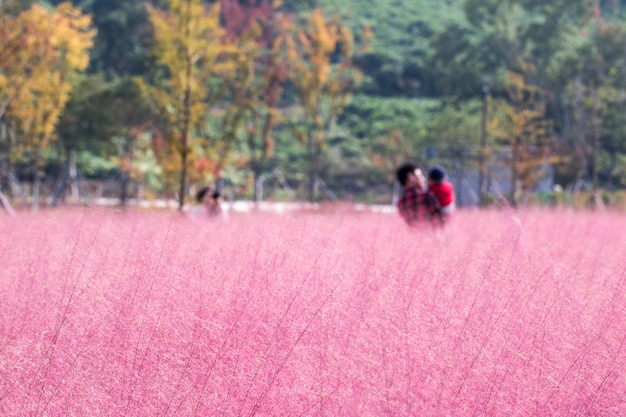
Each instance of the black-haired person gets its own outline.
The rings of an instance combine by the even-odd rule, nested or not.
[[[397,207],[400,215],[409,226],[415,226],[425,222],[441,222],[441,217],[435,197],[431,193],[424,189],[424,177],[421,169],[412,163],[405,163],[396,170],[396,177],[402,188],[402,193],[398,202]]]
[[[217,216],[222,214],[221,202],[222,200],[221,193],[217,190],[213,190],[209,187],[203,187],[197,192],[196,197],[196,201],[203,206],[206,212],[210,216]]]
[[[222,196],[220,191],[216,190],[212,192],[208,203],[205,203],[205,207],[207,208],[207,211],[210,216],[218,216],[222,214],[222,206],[221,208]]]
[[[428,190],[435,196],[440,210],[443,216],[446,217],[450,216],[455,210],[455,192],[453,184],[448,179],[445,169],[439,166],[437,166],[430,169],[428,175]]]

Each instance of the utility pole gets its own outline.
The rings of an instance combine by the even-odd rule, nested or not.
[[[478,184],[478,191],[479,203],[482,203],[483,190],[484,186],[486,169],[486,155],[487,151],[486,147],[487,137],[488,102],[489,90],[489,78],[485,76],[482,80],[482,91],[483,95],[482,108],[481,131],[479,161]]]

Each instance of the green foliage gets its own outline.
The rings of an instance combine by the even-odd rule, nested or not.
[[[151,31],[145,7],[145,3],[155,5],[162,2],[159,0],[131,1],[123,0],[73,0],[72,2],[93,17],[93,23],[97,31],[91,55],[89,70],[90,74],[103,73],[108,81],[117,77],[136,76],[145,73],[152,64],[149,54]],[[57,4],[64,0],[55,0],[50,3]]]
[[[106,82],[102,75],[84,76],[73,90],[66,109],[62,115],[57,129],[60,139],[65,146],[84,150],[90,149],[105,153],[111,153],[112,149],[110,139],[115,136],[128,136],[131,130],[142,126],[152,119],[149,107],[142,94],[138,84],[132,79],[128,78],[115,80],[114,82]]]
[[[348,0],[340,2],[325,0],[321,2],[326,11],[343,15],[355,35],[357,50],[364,44],[363,28],[367,27],[372,31],[371,48],[356,54],[355,62],[369,79],[363,86],[362,92],[386,96],[414,96],[418,94],[433,96],[437,91],[433,81],[438,77],[423,60],[431,53],[430,39],[433,35],[443,30],[450,22],[463,22],[462,0],[435,1],[427,0]]]
[[[166,65],[166,55],[177,48],[164,46],[164,36],[182,28],[170,23],[153,29],[142,2],[115,0],[73,0],[74,4],[91,15],[97,31],[89,68],[91,76],[78,79],[55,132],[62,146],[45,150],[47,164],[55,164],[65,149],[79,149],[81,169],[101,176],[121,168],[135,149],[134,178],[159,190],[172,181],[172,173],[180,168],[179,159],[171,157],[183,149],[189,152],[189,179],[194,186],[216,178],[221,169],[238,191],[251,196],[254,182],[246,171],[252,168],[282,191],[272,171],[283,172],[288,183],[300,192],[315,170],[339,196],[378,190],[374,185],[384,183],[388,187],[395,163],[408,158],[424,164],[437,162],[454,169],[474,169],[481,130],[481,100],[487,90],[492,98],[489,119],[500,118],[500,125],[488,125],[488,155],[507,155],[512,139],[505,126],[511,130],[520,115],[508,91],[506,74],[512,71],[525,75],[527,82],[542,91],[536,102],[541,111],[541,123],[551,127],[554,148],[569,159],[555,163],[557,180],[566,187],[581,179],[597,181],[599,187],[626,188],[626,136],[623,127],[626,122],[626,30],[624,2],[608,0],[289,0],[273,3],[270,30],[259,23],[236,43],[241,54],[233,67],[214,78],[210,71],[195,73],[192,102],[189,147],[182,145],[183,85],[185,68]],[[319,55],[301,56],[302,45],[292,48],[291,81],[267,69],[278,63],[285,75],[290,71],[277,58],[289,48],[282,44],[272,50],[277,61],[266,60],[267,47],[280,31],[276,12],[285,13],[288,21],[301,26],[315,8],[321,8],[327,21],[346,25],[351,36],[337,42],[320,37],[321,44],[334,44],[327,67],[311,72]],[[332,92],[343,101],[322,123],[319,114],[330,109],[328,101],[315,106],[319,84],[327,75],[325,68],[335,70],[353,64],[363,75],[358,85],[348,81]],[[6,100],[16,83],[6,82],[6,71],[0,74],[0,155],[5,161],[15,134],[8,125]],[[150,99],[161,104],[159,117],[152,115],[132,78],[135,74],[155,86],[168,84],[169,93]],[[3,0],[2,19],[9,19],[32,1]],[[267,12],[267,3],[239,2],[247,19],[253,17],[257,5]],[[165,16],[165,0],[147,0],[154,15]],[[0,60],[6,67],[11,60],[5,38],[1,38]],[[151,153],[164,137],[172,145],[167,152]],[[138,132],[149,127],[157,130],[154,138],[147,139]],[[39,1],[51,10],[62,2],[58,0]],[[343,62],[340,51],[348,46],[351,52]],[[208,7],[221,2],[209,0],[201,2]],[[322,145],[317,149],[310,147],[318,138]],[[340,95],[355,88],[356,96]],[[302,117],[308,106],[312,119]],[[157,160],[165,170],[155,169]]]
[[[119,167],[112,159],[101,155],[89,150],[84,150],[76,153],[75,161],[80,173],[88,178],[106,178],[111,177],[114,173],[118,171]]]
[[[464,20],[461,7],[462,1],[456,0],[439,1],[421,0],[406,1],[402,0],[349,0],[341,1],[321,0],[321,6],[330,13],[339,13],[349,21],[352,29],[355,34],[360,34],[363,24],[371,26],[374,36],[372,41],[374,50],[391,50],[390,52],[397,53],[399,57],[406,54],[421,54],[428,48],[428,40],[432,34],[444,28],[448,22]],[[360,39],[357,35],[357,43]]]
[[[439,107],[438,100],[425,99],[385,98],[357,95],[348,104],[338,121],[339,125],[348,130],[356,137],[361,139],[376,138],[387,134],[394,129],[400,130],[408,136],[417,137],[423,134],[430,113]]]
[[[477,100],[465,102],[458,106],[445,105],[433,112],[427,127],[429,133],[425,141],[425,145],[429,151],[427,156],[430,156],[429,164],[440,164],[446,166],[452,166],[456,161],[460,161],[468,165],[477,161],[479,154],[481,102]]]
[[[350,188],[356,187],[366,179],[372,183],[392,184],[394,169],[400,164],[408,160],[424,163],[426,159],[426,142],[430,135],[429,128],[429,120],[439,111],[441,103],[437,100],[427,99],[385,98],[357,94],[351,101],[340,118],[338,134],[333,141],[337,149],[334,174],[346,180],[351,179],[354,183]]]
[[[465,25],[452,23],[442,31],[434,35],[431,41],[432,53],[428,55],[426,62],[436,76],[436,80],[434,88],[440,95],[462,100],[470,99],[482,95],[483,79],[496,77],[500,68],[501,60],[497,40],[492,37],[481,39],[476,31]]]
[[[303,11],[311,10],[320,6],[319,4],[319,0],[282,0],[282,10],[289,12],[295,12],[295,13]]]
[[[60,118],[57,128],[58,135],[64,146],[85,149],[97,147],[98,139],[106,140],[110,126],[114,120],[110,113],[111,107],[102,104],[102,97],[107,94],[110,87],[101,75],[81,77],[75,85],[73,89],[66,107]]]
[[[37,2],[34,0],[3,0],[0,4],[0,15],[5,16],[13,16],[22,11],[26,10],[31,7],[32,3],[33,4]]]

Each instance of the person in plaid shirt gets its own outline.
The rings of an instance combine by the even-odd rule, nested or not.
[[[396,172],[396,177],[402,187],[402,194],[397,204],[397,207],[400,215],[409,226],[415,226],[422,222],[441,223],[441,214],[435,198],[430,192],[424,190],[425,180],[421,171],[415,164],[407,163],[398,168]]]

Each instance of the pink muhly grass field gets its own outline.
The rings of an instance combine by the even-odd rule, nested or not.
[[[250,215],[215,221],[173,215],[98,211],[54,211],[11,218],[0,212],[0,416],[593,416],[626,416],[626,216],[616,213],[529,211],[460,211],[446,233],[407,230],[396,215],[361,213],[325,215]]]

